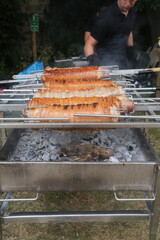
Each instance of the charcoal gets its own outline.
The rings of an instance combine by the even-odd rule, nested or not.
[[[137,161],[145,161],[145,158],[138,144],[137,145],[137,140],[132,130],[130,129],[111,129],[95,131],[69,131],[47,130],[42,130],[34,131],[36,130],[26,129],[21,135],[20,139],[12,156],[11,155],[9,161],[48,161],[70,161],[71,159],[77,161],[105,161],[114,162]],[[70,157],[63,150],[62,154],[61,150],[64,146],[68,145],[71,150],[72,154],[76,152],[75,145],[86,145],[91,146],[97,147],[97,150],[91,151],[88,155],[88,149],[81,154],[81,150],[79,147],[79,153],[75,153],[75,155]],[[105,154],[105,150],[110,149],[113,153],[112,157],[108,158],[104,156],[106,155],[100,156],[99,147],[103,148]]]
[[[43,162],[44,161],[48,161],[46,162],[50,161],[50,154],[48,153],[44,153],[42,157]]]
[[[116,163],[120,161],[115,157],[115,156],[111,156],[109,159],[109,162]]]
[[[49,140],[49,143],[52,145],[56,145],[57,144],[57,140],[53,137],[52,136]]]
[[[35,151],[29,150],[27,155],[29,155],[27,157],[29,158],[27,159],[31,159],[35,157],[36,155]]]
[[[57,154],[52,154],[50,158],[51,161],[54,161],[58,159],[59,157],[59,155]]]

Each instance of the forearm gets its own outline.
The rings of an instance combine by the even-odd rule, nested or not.
[[[94,54],[94,50],[95,46],[97,43],[97,42],[93,37],[89,36],[84,46],[84,52],[86,57],[90,55]]]
[[[94,46],[91,45],[86,43],[84,47],[84,52],[86,57],[90,55],[94,54]]]
[[[133,47],[134,43],[133,38],[133,33],[131,31],[130,34],[128,38],[127,46],[129,47]]]

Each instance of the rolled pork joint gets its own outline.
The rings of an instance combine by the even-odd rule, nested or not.
[[[27,117],[32,118],[68,118],[67,122],[117,122],[119,118],[115,117],[98,117],[94,116],[90,117],[86,116],[75,116],[75,114],[98,115],[120,115],[121,113],[119,109],[125,108],[124,109],[124,111],[128,112],[132,110],[134,106],[133,102],[130,100],[128,100],[126,96],[114,96],[116,97],[111,96],[113,97],[99,98],[94,97],[92,98],[85,98],[59,99],[35,99],[35,104],[33,99],[31,104],[30,102],[31,109],[30,107],[29,109],[24,111],[24,113]],[[44,104],[44,107],[31,108],[34,105],[39,104],[41,105]],[[72,101],[75,104],[71,104]]]
[[[71,90],[69,91],[78,90],[80,91],[94,89],[98,87],[118,87],[118,85],[117,83],[110,80],[105,81],[103,80],[94,80],[96,79],[84,80],[83,79],[76,81],[78,80],[69,79],[67,80],[57,80],[49,81],[45,82],[42,88],[41,87],[41,91],[44,90],[50,89],[51,91],[56,90]]]
[[[25,115],[30,118],[44,118],[45,121],[45,118],[68,118],[67,122],[75,122],[73,123],[80,122],[117,122],[118,120],[117,118],[107,117],[99,117],[101,118],[96,117],[76,116],[74,115],[77,114],[86,114],[93,115],[91,114],[104,115],[119,115],[119,111],[111,107],[106,106],[103,104],[98,103],[94,103],[92,104],[88,104],[68,105],[58,105],[46,107],[37,108],[33,108],[25,111]]]
[[[91,122],[95,123],[106,122],[119,122],[119,116],[122,112],[127,113],[131,111],[134,107],[134,103],[125,96],[125,92],[123,87],[114,82],[110,80],[101,80],[100,78],[104,76],[103,71],[99,71],[100,67],[87,67],[85,68],[68,68],[56,69],[48,68],[45,70],[46,72],[43,77],[44,82],[44,86],[35,93],[32,99],[28,103],[29,108],[24,110],[23,113],[26,116],[30,118],[41,118],[45,120],[43,121],[60,122],[63,118],[63,122],[78,123]],[[48,118],[54,118],[49,120]]]
[[[84,67],[66,68],[53,68],[47,67],[43,73],[41,80],[43,82],[55,80],[63,80],[72,79],[77,80],[88,79],[86,80],[92,79],[96,79],[96,80],[100,79],[104,77],[107,77],[105,72],[104,72],[102,67],[90,66],[92,67]]]
[[[113,107],[115,106],[118,109],[123,109],[125,113],[126,112],[129,112],[133,110],[134,106],[134,105],[133,101],[129,100],[127,96],[123,95],[115,95],[117,96],[101,97],[80,97],[62,98],[34,98],[30,101],[29,102],[29,106],[30,108],[38,106],[53,106],[60,105],[64,106],[69,105],[88,104],[99,103]]]
[[[76,90],[74,91],[46,91],[48,90],[42,91],[40,90],[35,93],[33,97],[40,98],[63,98],[80,97],[105,97],[109,96],[125,94],[125,92],[122,86],[114,87],[115,86],[111,87],[107,87],[109,88],[102,87],[98,87],[94,89],[81,91]]]

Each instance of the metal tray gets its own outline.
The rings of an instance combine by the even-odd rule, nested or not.
[[[143,191],[153,191],[155,180],[155,173],[159,160],[149,143],[139,129],[133,129],[136,135],[142,150],[146,157],[146,162],[125,162],[121,163],[99,162],[8,162],[7,160],[9,156],[14,150],[18,142],[21,133],[24,129],[15,129],[7,139],[0,151],[0,192],[34,191],[38,192],[45,191],[100,191],[107,190],[112,191],[115,189]]]

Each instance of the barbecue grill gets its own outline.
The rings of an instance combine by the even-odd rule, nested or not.
[[[157,87],[145,88],[135,88],[132,82],[131,74],[135,73],[134,71],[120,72],[116,66],[105,67],[103,71],[109,71],[113,80],[123,85],[126,93],[135,103],[135,108],[133,113],[123,115],[113,116],[121,120],[115,123],[94,123],[90,122],[86,123],[67,123],[65,118],[58,119],[60,122],[52,122],[56,119],[44,119],[49,121],[44,123],[41,118],[26,118],[21,116],[21,110],[28,108],[27,102],[42,85],[39,80],[43,73],[39,72],[33,73],[29,75],[14,76],[12,80],[3,81],[2,83],[13,83],[12,88],[1,90],[0,101],[0,110],[5,116],[0,118],[0,129],[14,129],[12,133],[7,138],[0,152],[0,170],[1,182],[0,187],[2,193],[6,193],[6,197],[1,200],[1,224],[18,223],[38,223],[61,222],[100,222],[123,221],[150,221],[150,240],[156,240],[159,219],[160,181],[160,175],[159,158],[158,158],[142,132],[142,128],[160,128],[160,115],[157,114],[160,110],[159,99],[154,96]],[[21,135],[26,129],[47,129],[57,129],[61,131],[67,129],[73,130],[76,129],[92,129],[90,130],[110,129],[131,128],[141,150],[145,157],[145,162],[137,158],[137,161],[128,162],[124,161],[120,162],[60,162],[48,161],[50,162],[20,161],[8,161],[10,155],[15,151]],[[113,191],[117,201],[146,201],[149,210],[141,210],[90,212],[85,212],[37,213],[23,213],[19,214],[11,213],[5,213],[6,202],[15,201],[24,201],[37,199],[37,197],[29,199],[12,199],[10,193],[19,192],[33,192],[38,193],[48,191]],[[118,191],[139,191],[144,193],[144,197],[132,199],[119,198]],[[77,116],[88,117],[94,117],[91,115],[78,113]],[[93,115],[98,118],[109,117],[106,115]],[[13,118],[7,114],[12,113]],[[136,73],[140,72],[139,69]]]

